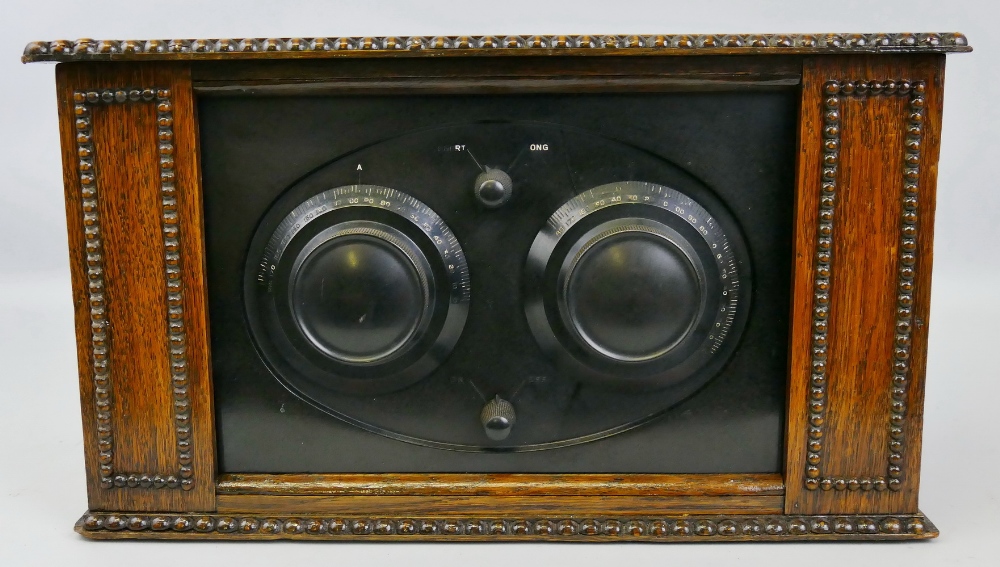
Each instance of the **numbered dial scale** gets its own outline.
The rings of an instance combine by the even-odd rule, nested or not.
[[[737,340],[726,340],[731,335],[738,335],[746,321],[750,291],[749,264],[743,242],[728,235],[720,222],[694,199],[672,188],[652,183],[630,181],[603,185],[584,192],[557,209],[531,246],[525,273],[525,312],[535,338],[548,354],[582,378],[628,389],[660,388],[681,385],[698,386],[710,377],[735,348]]]

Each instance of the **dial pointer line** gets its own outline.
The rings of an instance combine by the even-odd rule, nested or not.
[[[510,401],[513,401],[517,396],[525,385],[533,378],[529,377],[521,381],[521,382],[514,391],[509,397]]]
[[[472,379],[468,379],[467,382],[481,399],[486,403],[487,399],[477,386],[475,384]]]
[[[518,154],[508,167],[506,171],[511,171],[518,162],[523,156],[525,154],[526,148],[522,148],[521,152]]]
[[[566,143],[565,135],[560,132],[560,139],[563,145],[566,149],[562,154],[564,164],[566,168],[566,172],[573,190],[573,194],[579,194],[574,173],[570,163],[569,149],[570,147],[568,143]]]
[[[468,148],[465,150],[470,156],[476,164],[480,169],[481,171],[486,172],[485,168],[481,165]]]

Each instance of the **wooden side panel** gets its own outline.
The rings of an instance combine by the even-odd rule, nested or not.
[[[916,513],[928,316],[933,214],[943,86],[944,56],[874,56],[809,58],[804,64],[796,216],[795,257],[786,472],[786,513]]]
[[[194,103],[188,66],[181,64],[145,64],[111,65],[73,63],[58,66],[57,77],[74,300],[75,304],[89,504],[91,509],[214,511],[214,439],[209,370],[200,184]]]

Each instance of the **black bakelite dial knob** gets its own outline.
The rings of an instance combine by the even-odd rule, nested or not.
[[[567,256],[560,274],[559,310],[568,327],[584,345],[603,356],[616,361],[637,362],[654,359],[667,353],[690,333],[701,309],[704,290],[704,270],[692,247],[674,230],[659,222],[636,218],[625,218],[602,223],[582,239],[578,251]]]
[[[334,359],[349,364],[368,364],[385,360],[404,353],[415,344],[411,339],[427,325],[433,284],[429,262],[416,245],[403,233],[387,225],[368,221],[348,221],[323,230],[303,249],[292,269],[289,299],[296,323],[302,332],[317,349]]]

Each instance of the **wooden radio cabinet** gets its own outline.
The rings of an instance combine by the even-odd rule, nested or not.
[[[896,34],[391,37],[35,42],[25,48],[24,62],[55,61],[77,340],[89,510],[75,527],[92,539],[252,539],[453,541],[767,541],[924,539],[939,533],[918,507],[934,210],[946,53],[971,51],[961,33]]]

